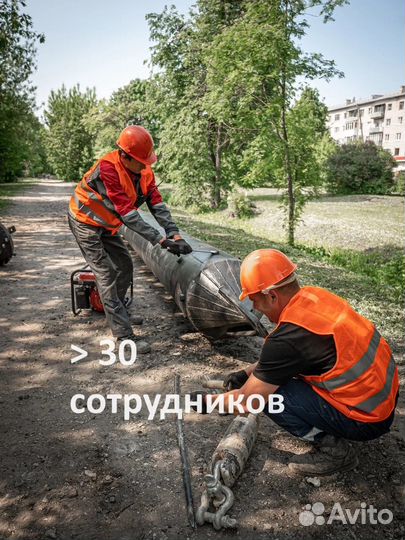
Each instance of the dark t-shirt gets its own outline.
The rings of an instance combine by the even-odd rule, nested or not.
[[[330,370],[336,362],[336,347],[332,335],[322,336],[311,332],[299,326],[289,323],[283,323],[276,332],[267,339],[262,349],[259,362],[253,373],[255,377],[264,382],[279,386],[287,383],[290,379],[299,375],[320,375]]]

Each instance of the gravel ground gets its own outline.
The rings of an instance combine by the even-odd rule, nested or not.
[[[0,269],[0,368],[1,372],[0,463],[0,539],[36,540],[57,539],[99,540],[240,538],[249,539],[369,539],[375,536],[401,539],[405,537],[404,505],[405,499],[404,476],[405,434],[403,400],[399,405],[397,418],[392,433],[374,442],[356,445],[361,455],[360,466],[353,472],[320,479],[319,486],[287,475],[287,462],[291,453],[307,451],[308,446],[280,430],[264,417],[260,419],[259,435],[250,459],[235,489],[236,500],[230,514],[239,520],[239,530],[216,532],[208,525],[193,531],[187,524],[174,418],[147,420],[147,410],[124,422],[121,407],[115,415],[109,409],[101,414],[74,414],[69,406],[73,394],[112,393],[163,394],[172,392],[174,373],[180,373],[183,392],[198,388],[201,375],[219,376],[257,360],[261,345],[260,338],[242,338],[211,344],[193,330],[155,279],[135,256],[135,309],[145,317],[145,323],[135,331],[152,344],[152,353],[139,357],[133,366],[101,366],[99,340],[110,336],[103,316],[93,313],[73,317],[70,311],[69,274],[82,264],[81,256],[67,225],[66,210],[72,186],[52,180],[43,180],[13,197],[13,203],[0,218],[6,224],[18,227],[14,238],[17,255],[6,267]],[[186,416],[185,426],[193,478],[194,497],[197,505],[210,458],[230,420],[229,416],[200,416],[193,413]],[[322,517],[328,517],[335,502],[352,511],[361,508],[361,503],[391,510],[394,516],[391,524],[322,524]],[[314,525],[302,526],[299,518],[306,504],[323,503],[325,510]],[[87,358],[75,364],[70,363],[72,343],[89,351]]]

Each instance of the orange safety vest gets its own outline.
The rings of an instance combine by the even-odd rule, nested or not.
[[[283,323],[292,323],[319,335],[332,335],[335,341],[337,356],[335,365],[327,372],[318,376],[300,376],[313,387],[316,392],[338,410],[351,419],[363,422],[379,422],[388,418],[394,410],[396,397],[399,386],[398,370],[393,359],[390,347],[371,322],[356,312],[346,301],[326,290],[315,287],[304,287],[295,295],[281,313],[277,328],[273,332]]]
[[[83,178],[78,184],[70,201],[69,210],[72,216],[78,221],[97,227],[102,227],[116,234],[123,223],[118,214],[113,212],[106,206],[102,195],[90,187],[88,182],[92,179],[97,170],[101,161],[107,161],[113,164],[118,174],[120,184],[125,192],[131,200],[136,210],[137,193],[128,171],[121,162],[118,150],[115,150],[99,159],[92,168],[86,172]],[[146,167],[141,173],[140,186],[143,194],[147,196],[150,186],[154,180],[154,173],[150,167]]]

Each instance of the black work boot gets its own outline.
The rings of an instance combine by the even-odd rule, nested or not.
[[[124,300],[124,306],[128,315],[131,324],[136,325],[141,325],[143,322],[143,317],[132,312],[130,308],[130,306],[126,305]]]
[[[146,341],[140,340],[133,334],[130,335],[116,338],[116,343],[118,347],[120,343],[125,340],[130,340],[134,342],[135,342],[136,346],[137,354],[145,354],[150,352],[151,350],[151,346]],[[130,352],[127,353],[130,354]],[[129,351],[129,346],[128,349]]]
[[[314,443],[314,447],[310,452],[293,457],[288,464],[289,470],[294,473],[305,475],[330,475],[339,472],[351,470],[358,465],[358,459],[354,450],[346,439],[335,437],[331,435],[326,435],[318,442]]]
[[[137,315],[128,311],[128,315],[130,320],[130,323],[134,325],[139,325],[143,324],[143,317],[139,315]]]

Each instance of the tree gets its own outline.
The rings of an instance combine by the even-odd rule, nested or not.
[[[148,106],[147,97],[147,91],[150,83],[146,80],[135,79],[125,86],[114,92],[109,100],[101,100],[92,107],[83,120],[86,127],[93,135],[95,139],[95,154],[99,157],[115,148],[118,135],[128,124],[138,124],[143,126],[150,131],[156,143],[158,142],[156,121],[153,113]]]
[[[393,169],[395,165],[395,161],[389,152],[377,146],[371,141],[364,142],[358,141],[337,146],[334,153],[330,155],[326,163],[327,185],[331,192],[340,194],[355,193],[385,194],[391,192],[395,184]]]
[[[324,187],[326,186],[328,181],[327,170],[327,163],[329,159],[336,151],[338,147],[338,143],[333,139],[327,130],[320,139],[317,145],[317,159],[320,172],[320,176],[322,183]]]
[[[152,40],[156,43],[152,49],[152,66],[159,70],[152,80],[151,98],[161,126],[159,150],[163,158],[157,168],[164,178],[175,182],[177,186],[177,195],[184,203],[219,208],[223,197],[229,189],[233,180],[237,180],[236,169],[232,163],[235,157],[226,126],[206,109],[204,97],[208,91],[206,78],[207,74],[207,60],[205,52],[216,35],[242,15],[245,1],[239,0],[200,0],[197,4],[197,10],[192,12],[189,20],[178,14],[174,8],[164,10],[162,14],[149,14],[148,18]]]
[[[26,142],[26,155],[24,159],[24,176],[29,176],[34,177],[46,173],[51,173],[52,169],[49,163],[46,148],[46,141],[47,131],[44,125],[39,120],[35,114],[32,111],[31,114],[26,117],[24,124],[24,135]]]
[[[239,144],[240,159],[238,165],[245,185],[257,185],[271,182],[284,189],[287,214],[288,242],[294,244],[295,227],[305,202],[303,188],[308,187],[310,182],[319,182],[309,168],[315,165],[312,137],[319,138],[325,130],[325,108],[315,103],[312,95],[312,105],[305,99],[294,109],[297,93],[302,92],[305,82],[317,78],[329,79],[340,74],[333,61],[326,60],[319,53],[305,54],[299,46],[299,39],[307,32],[308,25],[305,16],[310,8],[318,8],[325,21],[330,20],[336,6],[345,4],[345,0],[324,1],[320,0],[278,0],[266,2],[248,2],[243,16],[214,39],[206,53],[209,63],[207,83],[209,89],[206,100],[207,108],[221,118],[233,141]],[[306,116],[312,106],[313,113],[309,122]],[[312,162],[307,161],[311,155]]]
[[[287,192],[284,196],[284,208],[289,211],[288,220],[289,242],[293,245],[295,227],[302,214],[306,202],[310,199],[319,195],[319,189],[323,184],[321,164],[318,154],[322,140],[327,130],[326,121],[328,110],[325,104],[320,100],[318,91],[308,87],[303,92],[299,100],[287,111],[285,124],[288,137],[291,183],[289,179]],[[273,172],[276,186],[284,187],[286,170],[286,152],[285,141],[276,139],[274,143],[273,156]],[[290,186],[293,191],[294,212],[291,216],[291,198]]]
[[[50,92],[47,107],[44,113],[47,129],[47,150],[50,164],[57,175],[62,179],[68,181],[78,181],[94,162],[94,153],[95,135],[87,126],[85,120],[90,111],[97,103],[94,89],[88,89],[84,92],[80,91],[79,84],[68,91],[64,85],[60,90]]]
[[[21,0],[0,0],[0,182],[13,180],[24,171],[24,162],[29,155],[29,142],[26,138],[26,133],[32,125],[33,97],[33,88],[29,82],[29,78],[35,68],[36,44],[44,42],[44,36],[33,31],[31,17],[22,11],[26,4]]]

